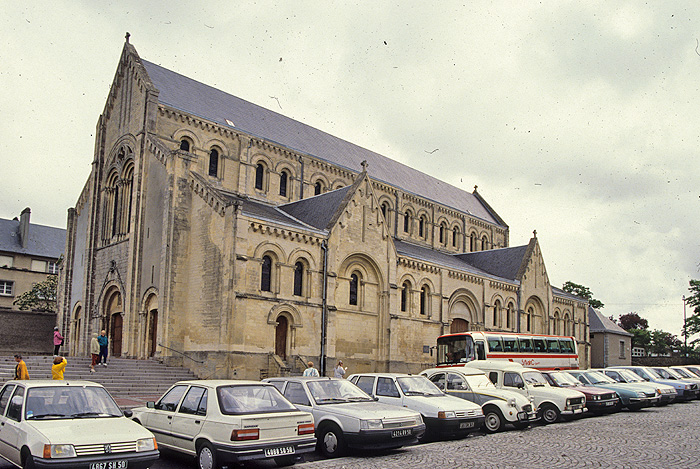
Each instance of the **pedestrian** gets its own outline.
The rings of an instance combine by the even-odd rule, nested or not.
[[[95,372],[95,365],[99,364],[100,356],[100,345],[98,339],[98,334],[93,332],[93,336],[91,340],[90,347],[91,359],[90,372],[93,373]]]
[[[21,354],[15,354],[14,357],[17,363],[15,371],[15,380],[30,380],[26,364],[23,360]]]
[[[54,357],[58,356],[61,345],[63,345],[64,337],[60,334],[59,329],[58,327],[54,327],[53,339],[54,349]]]
[[[52,380],[64,380],[64,372],[67,364],[67,360],[64,357],[58,356],[54,358],[52,368]]]
[[[334,370],[334,376],[337,378],[344,378],[347,368],[343,368],[343,364],[342,360],[339,360]]]
[[[308,367],[304,370],[303,375],[304,376],[318,377],[320,376],[319,372],[314,366],[313,362],[309,361],[307,364]]]
[[[100,359],[99,361],[103,366],[107,366],[108,348],[108,339],[106,335],[106,331],[102,329],[100,336],[98,337],[98,341],[100,348]]]

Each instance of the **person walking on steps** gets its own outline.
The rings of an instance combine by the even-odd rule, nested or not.
[[[14,357],[17,363],[15,371],[15,380],[30,380],[26,364],[23,360],[21,354],[15,354]]]
[[[100,345],[98,339],[98,334],[93,332],[93,336],[91,340],[90,347],[91,359],[90,372],[93,373],[95,372],[95,365],[99,364],[100,358]]]
[[[59,329],[58,327],[54,327],[53,339],[54,349],[54,354],[53,352],[54,357],[58,356],[61,345],[63,345],[64,337],[60,334]]]
[[[99,362],[104,366],[107,366],[108,348],[108,339],[106,335],[106,331],[102,329],[100,336],[98,337],[98,341],[100,348],[100,358]]]

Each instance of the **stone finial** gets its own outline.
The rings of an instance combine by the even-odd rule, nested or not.
[[[129,43],[130,35],[129,31],[128,33],[127,31],[125,37],[126,43]]]
[[[362,172],[366,172],[367,171],[368,163],[366,160],[363,160],[361,163],[362,169],[363,167]]]
[[[537,238],[537,231],[535,230],[533,230],[533,237],[536,238]]]
[[[478,187],[476,184],[474,187],[474,192],[477,192]]]

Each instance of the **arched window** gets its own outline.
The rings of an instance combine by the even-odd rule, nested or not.
[[[446,244],[446,227],[444,223],[441,223],[439,229],[439,240],[440,244]]]
[[[119,216],[120,200],[120,189],[119,185],[115,184],[114,189],[114,194],[112,210],[111,233],[112,236],[116,236],[119,232],[118,227]]]
[[[212,148],[209,155],[209,168],[208,172],[209,176],[216,177],[218,176],[218,170],[219,154],[218,149]]]
[[[266,255],[262,258],[261,279],[261,290],[264,291],[270,292],[271,290],[272,264],[272,260],[270,256]]]
[[[570,325],[570,321],[568,313],[564,315],[564,320],[563,318],[564,324],[564,328],[563,335],[567,336],[571,335]]]
[[[513,303],[509,303],[507,309],[506,324],[506,328],[511,330],[512,326],[512,319],[514,312],[514,307]]]
[[[485,234],[482,238],[482,250],[487,250],[488,248],[488,239],[486,235]]]
[[[472,252],[476,251],[476,243],[477,237],[476,239],[476,234],[472,232],[470,235],[470,252]]]
[[[408,309],[408,302],[409,304],[411,286],[410,282],[406,281],[403,284],[401,292],[401,311],[405,313]]]
[[[420,302],[420,315],[427,315],[429,308],[429,299],[430,289],[426,284],[421,287]]]
[[[459,229],[456,227],[453,228],[452,239],[452,246],[456,248],[458,245]]]
[[[180,145],[179,149],[183,151],[189,152],[190,150],[190,142],[186,138],[182,138],[180,142]]]
[[[532,329],[531,330],[533,315],[534,315],[534,311],[532,307],[529,307],[526,314],[526,331],[530,332]]]
[[[303,296],[303,283],[304,265],[301,261],[297,261],[295,265],[294,274],[294,284],[293,288],[295,296]]]
[[[501,305],[500,300],[496,300],[494,304],[493,311],[493,326],[498,327],[499,325],[499,313],[500,315]]]
[[[349,291],[349,305],[358,305],[358,298],[359,276],[355,273],[353,273],[350,278]]]
[[[404,223],[403,230],[406,234],[407,233],[409,232],[410,222],[410,217],[411,215],[409,211],[406,211],[404,214]]]
[[[555,335],[559,335],[560,329],[560,320],[559,313],[560,312],[556,311],[553,316],[552,323],[552,333]]]
[[[256,166],[255,181],[255,189],[259,190],[263,190],[264,177],[265,173],[265,167],[262,163],[258,163]]]
[[[320,180],[316,182],[314,188],[314,194],[316,195],[320,195],[322,192],[323,185],[321,181]]]
[[[389,206],[387,202],[383,202],[381,205],[381,208],[384,219],[388,222],[387,215],[388,217],[389,210]]]
[[[424,216],[420,216],[419,221],[419,237],[424,238],[426,237],[425,224],[425,218]]]
[[[287,196],[287,190],[288,174],[285,170],[280,173],[280,178],[279,195],[285,197]]]

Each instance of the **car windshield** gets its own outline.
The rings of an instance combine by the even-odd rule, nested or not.
[[[307,381],[309,391],[317,404],[330,404],[363,401],[373,401],[372,398],[359,388],[347,380],[337,379],[325,379],[321,380]]]
[[[465,380],[468,384],[471,389],[477,389],[479,388],[484,389],[495,388],[495,386],[491,380],[484,374],[480,374],[478,375],[465,375],[463,376]]]
[[[643,371],[651,378],[649,379],[663,379],[661,375],[656,371],[653,369],[649,368],[645,368]],[[645,376],[640,373],[641,377],[645,377]]]
[[[410,377],[399,377],[397,380],[401,389],[406,396],[416,395],[433,396],[444,395],[438,387],[423,376],[412,376]]]
[[[26,420],[35,419],[58,419],[91,418],[123,417],[123,413],[110,395],[104,388],[95,386],[52,386],[29,388],[27,392],[25,411]]]
[[[296,409],[288,400],[284,398],[274,386],[261,384],[252,384],[250,385],[231,385],[221,386],[217,388],[217,395],[221,412],[228,415],[235,414],[262,413],[292,411]]]
[[[624,378],[626,382],[642,382],[644,381],[640,376],[633,372],[628,370],[614,370],[616,371]]]
[[[687,372],[688,371],[679,368],[675,368],[671,370],[675,372],[683,378],[695,379]]]
[[[668,368],[662,368],[661,371],[664,371],[673,378],[670,379],[682,379],[683,377],[676,371],[672,369]]]
[[[547,386],[548,384],[546,380],[539,371],[527,371],[522,373],[524,379],[526,383],[532,385],[536,387],[543,386]]]
[[[547,375],[555,382],[557,386],[564,387],[579,386],[583,385],[578,380],[571,375],[567,373],[559,372],[554,372]]]
[[[613,384],[617,382],[610,378],[599,372],[591,371],[592,372],[583,373],[586,378],[593,384]]]
[[[689,370],[699,377],[700,377],[700,368],[690,367],[688,367]]]

